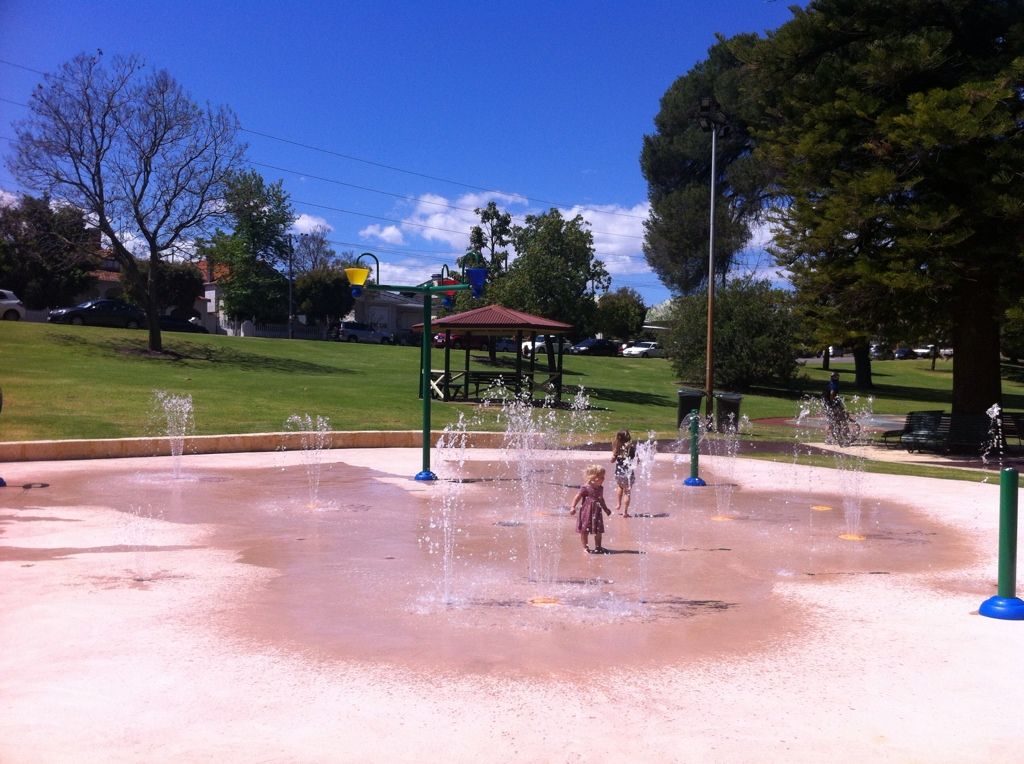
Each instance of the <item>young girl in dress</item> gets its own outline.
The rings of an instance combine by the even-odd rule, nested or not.
[[[616,512],[622,511],[623,517],[630,517],[629,512],[631,497],[631,490],[635,477],[636,447],[628,430],[620,430],[615,436],[612,443],[612,455],[611,460],[614,464],[614,471],[617,501]]]
[[[589,553],[602,553],[606,551],[602,546],[602,535],[604,531],[604,519],[601,512],[610,515],[611,511],[605,502],[603,495],[603,486],[606,470],[598,465],[592,465],[586,468],[585,477],[586,481],[574,497],[570,514],[576,514],[578,503],[580,507],[576,528],[580,535],[583,547]],[[595,536],[595,546],[592,550],[588,545],[588,536],[591,532]]]

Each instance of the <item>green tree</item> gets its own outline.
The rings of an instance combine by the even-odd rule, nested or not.
[[[645,224],[644,252],[649,264],[665,285],[677,295],[707,289],[712,137],[699,123],[701,99],[710,99],[721,107],[713,112],[721,124],[716,135],[715,220],[715,273],[724,284],[738,253],[751,238],[751,225],[761,213],[767,183],[761,163],[752,155],[752,142],[746,125],[753,112],[738,89],[743,75],[740,60],[733,53],[729,43],[722,40],[709,50],[707,59],[675,81],[662,98],[660,110],[655,118],[656,133],[644,137],[640,163],[648,188],[650,215]]]
[[[203,295],[204,281],[202,274],[194,264],[186,262],[159,261],[157,265],[158,272],[155,279],[158,289],[157,309],[161,315],[170,307],[173,314],[189,318],[194,314],[194,305],[197,299]],[[154,283],[148,272],[151,265],[148,261],[141,261],[138,267],[143,280],[122,279],[122,286],[127,300],[136,304],[143,304],[147,298],[146,290],[140,288],[140,284]]]
[[[166,71],[148,71],[140,59],[115,57],[107,67],[100,56],[79,55],[46,77],[29,100],[30,117],[15,124],[14,153],[8,164],[15,176],[28,187],[38,189],[89,214],[107,240],[127,279],[141,279],[134,250],[142,251],[151,265],[149,273],[154,278],[146,288],[150,351],[162,351],[158,306],[157,262],[183,252],[196,237],[211,227],[222,212],[225,179],[242,161],[243,147],[237,143],[237,119],[228,108],[198,107]]]
[[[513,231],[511,214],[498,208],[494,201],[489,201],[485,208],[476,208],[475,212],[480,218],[482,224],[471,227],[469,246],[466,253],[478,253],[485,258],[489,271],[489,279],[495,279],[507,270],[508,257]]]
[[[794,350],[798,321],[794,312],[792,293],[772,288],[769,282],[749,279],[731,280],[715,292],[714,379],[716,388],[741,390],[756,382],[771,380],[785,381],[793,377],[796,370]],[[707,319],[706,296],[697,294],[674,299],[670,333],[665,341],[673,368],[681,380],[700,387],[704,386]]]
[[[594,257],[593,236],[581,215],[565,220],[557,209],[552,208],[547,213],[526,216],[523,226],[513,226],[512,240],[516,254],[505,275],[487,289],[490,299],[508,307],[574,325],[578,333],[590,333],[593,328],[596,311],[596,297],[607,290],[610,279],[602,261]]]
[[[92,274],[98,259],[98,236],[88,229],[82,211],[69,205],[54,206],[48,198],[36,198],[25,194],[16,205],[0,207],[0,283],[17,293],[29,308],[38,309],[69,304],[94,281]]]
[[[288,320],[288,279],[282,272],[287,270],[293,255],[293,242],[288,229],[294,219],[294,214],[281,180],[268,185],[259,173],[251,170],[234,173],[227,179],[225,198],[226,212],[231,230],[230,234],[219,231],[209,241],[200,243],[200,254],[212,262],[227,265],[228,275],[219,280],[225,311],[233,319],[251,319],[255,321]]]
[[[200,254],[212,262],[226,266],[226,275],[218,280],[223,308],[228,317],[233,320],[251,320],[261,322],[274,322],[287,320],[287,302],[288,286],[287,279],[267,262],[253,257],[247,249],[244,240],[222,232],[217,232],[210,241],[201,243],[199,247]]]
[[[638,292],[627,287],[603,294],[597,302],[596,328],[607,337],[625,339],[638,336],[642,330],[647,312],[647,308]]]
[[[307,316],[307,320],[323,324],[329,324],[340,320],[351,311],[354,303],[350,285],[343,271],[337,268],[319,267],[299,274],[295,282],[295,296],[298,312]]]
[[[1014,0],[814,0],[787,24],[737,54],[749,63],[745,95],[758,105],[758,156],[772,167],[778,201],[776,251],[780,263],[792,269],[798,289],[812,288],[828,296],[839,322],[853,321],[858,333],[899,320],[910,327],[931,316],[948,315],[954,352],[952,411],[979,414],[1001,398],[999,326],[1005,311],[1024,294],[1024,182],[1024,97],[1024,5]],[[933,326],[919,333],[933,336],[938,330]]]

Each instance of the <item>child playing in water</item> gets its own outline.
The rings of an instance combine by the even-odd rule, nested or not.
[[[631,499],[631,490],[635,477],[636,446],[628,430],[620,430],[615,436],[612,443],[612,455],[611,460],[614,464],[614,474],[616,482],[616,491],[617,501],[616,512],[622,511],[623,517],[631,517],[628,512]]]
[[[603,486],[606,470],[598,465],[592,465],[586,468],[585,477],[586,481],[574,497],[570,514],[576,514],[578,503],[581,509],[577,518],[577,530],[580,534],[582,544],[587,553],[602,553],[606,551],[602,546],[602,535],[604,531],[604,520],[601,514],[602,509],[607,515],[612,514],[603,497]],[[588,545],[588,537],[590,533],[594,534],[595,546],[592,550]]]

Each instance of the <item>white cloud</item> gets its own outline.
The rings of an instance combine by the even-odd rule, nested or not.
[[[323,217],[301,213],[295,220],[291,226],[291,230],[299,234],[308,234],[319,228],[332,232],[333,228]]]
[[[20,201],[20,197],[18,195],[0,188],[0,207],[16,207]]]
[[[618,275],[634,276],[651,273],[643,254],[643,224],[649,213],[649,204],[645,202],[628,207],[617,205],[576,206],[559,211],[569,220],[579,214],[589,223],[594,240],[594,246],[597,257],[603,261],[608,272],[614,277]]]
[[[510,207],[526,205],[527,199],[519,195],[502,193],[472,193],[463,195],[452,200],[437,194],[423,194],[417,200],[412,211],[403,220],[403,229],[406,234],[434,242],[441,242],[453,250],[464,251],[468,245],[469,233],[472,226],[479,224],[479,218],[473,210],[485,207],[489,201],[495,201],[500,209],[511,212]]]
[[[404,237],[401,230],[396,226],[392,225],[386,226],[381,226],[377,224],[373,224],[360,230],[359,235],[366,239],[371,239],[393,245],[401,245],[405,243]]]

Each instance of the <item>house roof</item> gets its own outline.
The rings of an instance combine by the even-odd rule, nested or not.
[[[562,334],[572,329],[573,325],[510,309],[500,305],[491,304],[431,321],[431,329],[446,331],[457,331],[468,333],[503,335],[521,331],[528,332],[542,332],[556,334]],[[422,323],[412,328],[422,331]]]

